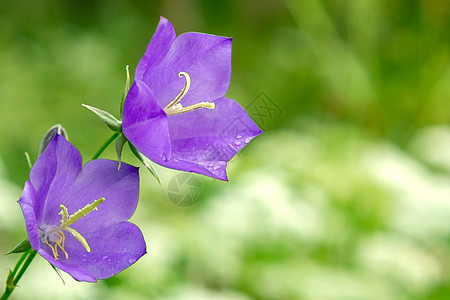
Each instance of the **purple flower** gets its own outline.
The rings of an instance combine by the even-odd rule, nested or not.
[[[77,149],[68,142],[61,135],[56,135],[32,168],[30,174],[30,181],[27,181],[19,202],[23,212],[31,246],[43,257],[56,267],[68,273],[76,280],[93,282],[110,277],[128,267],[147,252],[141,230],[135,225],[126,221],[132,216],[137,205],[139,189],[139,180],[138,169],[123,163],[119,171],[117,162],[99,159],[91,161],[82,167],[81,157]]]
[[[137,149],[151,160],[165,167],[181,170],[195,172],[223,180],[227,180],[226,169],[227,162],[252,139],[262,132],[250,118],[242,107],[235,101],[224,97],[229,85],[231,73],[231,38],[191,32],[176,37],[173,27],[166,19],[161,18],[159,25],[143,57],[137,67],[134,81],[124,103],[122,128],[125,136]]]

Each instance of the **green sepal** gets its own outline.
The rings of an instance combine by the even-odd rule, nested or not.
[[[32,165],[33,165],[29,154],[28,152],[24,152],[26,159],[28,165],[30,170],[32,169]]]
[[[22,253],[27,251],[32,248],[28,238],[24,239],[22,242],[15,246],[16,247],[5,254],[6,255],[7,255],[15,253]]]
[[[62,274],[60,270],[61,269],[59,269],[55,266],[50,263],[50,265],[57,274],[65,286],[65,282],[62,276]]]
[[[123,94],[122,97],[120,107],[120,115],[122,115],[124,102],[127,96],[130,89],[130,80],[129,69],[129,65],[126,65],[126,81]]]
[[[143,164],[147,169],[155,178],[158,182],[160,185],[161,183],[161,182],[155,170],[151,165],[151,161],[141,153],[129,142],[128,144],[132,152]]]
[[[122,121],[121,121],[116,118],[111,114],[107,112],[97,108],[84,104],[81,105],[85,107],[93,112],[102,119],[107,126],[114,131],[119,132],[123,131],[122,130]]]
[[[123,134],[120,134],[117,138],[116,140],[115,147],[118,160],[118,170],[120,170],[121,164],[122,162],[121,157],[123,148],[127,140]]]

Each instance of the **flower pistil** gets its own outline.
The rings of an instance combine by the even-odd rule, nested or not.
[[[76,240],[80,242],[87,252],[91,252],[90,247],[86,240],[79,232],[72,228],[70,226],[88,214],[93,211],[98,210],[97,206],[106,200],[102,197],[83,207],[73,214],[69,216],[68,209],[64,205],[60,204],[61,211],[57,214],[61,215],[60,226],[42,226],[41,231],[43,232],[43,236],[41,238],[46,245],[49,246],[55,259],[55,260],[59,260],[58,247],[64,253],[66,261],[68,258],[68,254],[64,247],[65,239],[65,235],[63,230],[69,232]],[[50,243],[54,243],[53,245]]]
[[[197,103],[184,108],[180,102],[187,93],[190,87],[191,82],[190,75],[186,72],[179,72],[178,75],[180,77],[184,77],[186,82],[180,93],[168,104],[163,109],[167,116],[179,114],[193,111],[199,109],[205,108],[210,109],[215,109],[215,103],[206,101]]]

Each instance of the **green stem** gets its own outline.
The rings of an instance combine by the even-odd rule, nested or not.
[[[5,291],[0,299],[0,300],[4,300],[8,299],[11,294],[21,278],[33,260],[37,253],[37,251],[35,250],[28,250],[19,260],[13,272],[15,277],[13,277],[12,283],[8,282],[7,283]],[[23,261],[23,264],[20,269],[20,271],[18,265],[19,267]],[[24,262],[24,260],[26,256],[26,260]],[[18,272],[16,276],[16,274],[17,270]]]
[[[20,258],[16,264],[12,273],[14,277],[15,275],[19,269],[19,268],[22,264],[25,259],[28,255],[31,250],[31,249],[23,253],[23,254]]]
[[[111,143],[118,137],[120,133],[116,132],[98,149],[98,150],[94,155],[91,160],[97,159]]]
[[[37,251],[35,250],[31,250],[29,255],[23,265],[13,282],[14,286],[16,286],[24,273],[35,257],[37,253]]]

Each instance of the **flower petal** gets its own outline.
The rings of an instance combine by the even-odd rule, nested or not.
[[[215,101],[216,107],[212,110],[199,110],[183,114],[170,116],[168,119],[172,146],[172,159],[167,162],[163,161],[154,161],[166,167],[194,172],[224,180],[226,180],[226,164],[234,155],[254,138],[262,132],[238,103],[231,99],[226,98],[222,98]]]
[[[104,279],[114,275],[128,267],[146,253],[146,248],[143,236],[139,228],[135,224],[124,221],[103,227],[93,228],[90,232],[83,234],[89,244],[91,249],[90,254],[85,250],[77,240],[70,235],[66,233],[66,239],[65,248],[69,255],[68,260],[65,260],[64,255],[60,255],[59,261],[54,259],[49,247],[44,246],[44,253],[39,252],[50,262],[59,268],[68,273],[77,280],[82,281],[94,281],[97,279]]]
[[[41,256],[53,265],[69,274],[76,280],[81,281],[92,282],[96,282],[96,278],[92,275],[85,269],[78,265],[67,264],[68,261],[65,261],[63,253],[61,256],[61,260],[55,260],[53,256],[52,252],[48,246],[42,246],[45,248],[41,248],[37,251]],[[66,235],[67,240],[71,240],[75,238]],[[71,258],[69,255],[69,259]]]
[[[176,38],[167,54],[161,62],[152,66],[141,80],[145,81],[161,106],[165,107],[169,102],[175,98],[185,85],[185,79],[179,77],[178,73],[182,71],[186,72],[190,75],[191,81],[191,85],[187,94],[181,102],[185,106],[191,105],[203,101],[211,101],[224,96],[228,88],[231,74],[231,53],[232,39],[225,37],[192,32],[183,34]]]
[[[151,160],[156,159],[170,158],[170,147],[169,132],[166,115],[159,105],[152,93],[146,84],[139,80],[135,80],[128,94],[124,104],[123,117],[123,122],[122,126],[124,135],[135,147]]]
[[[62,196],[73,183],[81,170],[81,156],[77,149],[68,142],[61,135],[56,135],[47,147],[43,154],[37,160],[30,172],[30,180],[36,192],[36,199],[40,200],[35,202],[34,210],[36,215],[36,220],[39,225],[43,220],[48,224],[56,224],[58,218],[59,206]]]
[[[85,216],[71,226],[82,234],[95,228],[126,220],[131,217],[135,210],[138,202],[139,190],[139,175],[138,168],[124,163],[121,164],[120,170],[118,170],[118,162],[109,160],[99,159],[89,162],[84,166],[74,184],[67,192],[67,197],[61,200],[61,204],[66,206],[70,214],[74,213],[78,210],[98,199],[104,197],[105,201],[98,206],[96,211],[94,211]]]
[[[36,201],[36,192],[30,181],[26,181],[25,186],[20,199],[19,202],[23,212],[30,243],[33,249],[40,249],[40,244],[38,228],[35,211],[34,209]]]
[[[165,56],[169,50],[172,44],[176,37],[174,29],[170,22],[166,19],[160,16],[160,21],[154,35],[151,40],[143,57],[140,61],[136,69],[135,78],[141,80],[145,77],[147,72],[150,67],[159,63]]]

